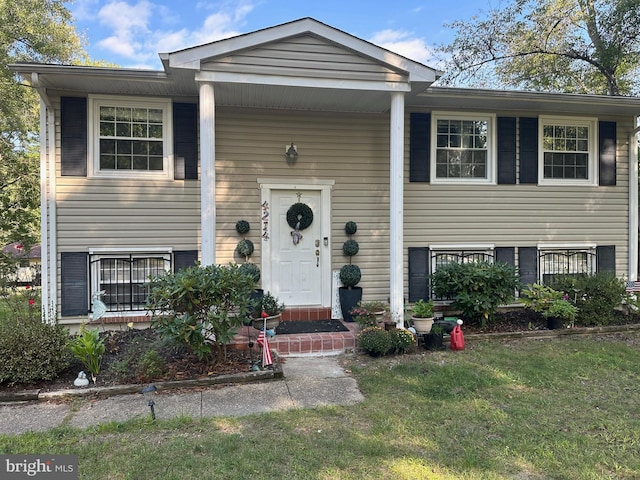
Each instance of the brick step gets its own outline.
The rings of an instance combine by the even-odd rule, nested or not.
[[[356,338],[358,331],[357,323],[343,322],[344,326],[350,330],[346,332],[327,332],[296,334],[280,334],[269,339],[270,348],[283,357],[293,356],[333,355],[355,350]],[[255,343],[259,332],[252,327],[243,327],[233,339],[233,348],[248,348],[249,338]],[[253,348],[259,351],[260,347],[256,344]]]

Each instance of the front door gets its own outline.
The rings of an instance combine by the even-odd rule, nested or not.
[[[273,190],[271,198],[271,265],[272,291],[288,306],[321,305],[323,296],[323,284],[322,279],[323,263],[321,229],[322,224],[321,207],[321,192],[314,190]],[[313,213],[313,220],[307,228],[299,231],[297,242],[295,229],[290,226],[287,221],[287,212],[291,206],[298,202],[305,203]]]

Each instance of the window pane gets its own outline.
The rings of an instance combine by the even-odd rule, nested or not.
[[[103,136],[114,136],[115,132],[115,124],[111,122],[100,122],[100,135]]]
[[[123,137],[130,137],[131,135],[131,124],[129,123],[122,123],[120,122],[116,124],[116,136]]]
[[[100,168],[103,169],[107,169],[111,170],[115,169],[115,155],[101,155],[100,158]]]
[[[123,156],[119,155],[118,157],[117,155],[117,164],[116,168],[119,170],[123,169],[127,170],[131,169],[131,157],[129,156]]]
[[[149,170],[158,171],[164,170],[163,169],[163,158],[161,157],[156,157],[150,156],[149,159]]]
[[[115,108],[113,107],[109,107],[103,106],[101,107],[100,108],[100,120],[110,121],[111,122],[115,121]]]
[[[134,155],[133,158],[133,169],[136,170],[147,170],[147,158],[146,156],[142,156]]]

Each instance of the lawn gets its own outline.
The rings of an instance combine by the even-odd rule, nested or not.
[[[62,453],[79,455],[81,479],[334,479],[640,479],[640,332],[611,335],[552,339],[469,342],[463,352],[441,351],[375,359],[363,356],[346,357],[346,362],[367,399],[359,405],[291,411],[236,418],[214,418],[200,421],[184,418],[154,424],[149,420],[115,423],[83,431],[63,427],[46,433],[0,437],[1,453]]]

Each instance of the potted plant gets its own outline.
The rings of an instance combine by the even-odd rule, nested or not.
[[[550,305],[548,309],[543,312],[543,316],[547,319],[547,327],[550,329],[559,329],[565,326],[572,326],[578,311],[578,308],[571,304],[568,300],[563,298],[563,299],[554,300]]]
[[[280,321],[281,315],[285,308],[285,304],[279,301],[277,297],[273,296],[270,292],[266,292],[261,298],[259,311],[259,318],[255,318],[252,322],[254,328],[262,331],[266,319],[266,329],[275,329]]]
[[[343,266],[340,270],[339,276],[343,286],[339,288],[339,295],[342,314],[345,321],[350,322],[354,321],[350,311],[362,300],[362,288],[356,286],[361,279],[361,273],[360,268],[356,265],[352,264],[352,257],[357,254],[359,250],[359,246],[357,242],[351,238],[356,233],[357,229],[357,224],[352,221],[348,221],[345,225],[345,232],[350,238],[343,244],[343,254],[349,257],[349,264]]]
[[[433,317],[433,311],[434,303],[432,299],[425,301],[424,299],[420,299],[413,305],[411,315],[411,321],[417,333],[421,334],[425,334],[430,332],[432,328],[434,320]]]
[[[443,338],[444,330],[443,326],[438,324],[434,324],[431,328],[429,333],[424,334],[423,338],[425,349],[430,350],[437,350],[443,348]]]
[[[359,302],[356,306],[351,309],[350,313],[355,322],[362,328],[365,328],[369,326],[378,326],[379,323],[383,322],[386,314],[388,314],[389,310],[388,306],[383,302],[377,301],[371,302]]]

